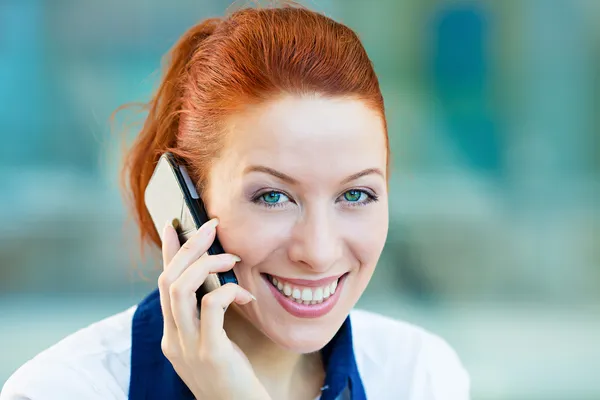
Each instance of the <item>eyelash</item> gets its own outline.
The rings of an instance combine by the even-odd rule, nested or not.
[[[286,202],[280,203],[268,203],[261,199],[263,195],[271,193],[278,194],[288,197],[289,201],[292,202],[291,197],[284,192],[276,190],[263,190],[255,193],[252,197],[252,202],[267,208],[283,207]],[[349,189],[340,194],[338,198],[349,192],[356,191],[367,196],[366,200],[359,202],[347,202],[349,207],[357,207],[364,206],[370,203],[376,202],[380,199],[375,193],[369,190],[363,189],[355,188],[353,189]]]

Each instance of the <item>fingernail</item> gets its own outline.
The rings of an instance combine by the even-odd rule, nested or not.
[[[210,235],[219,223],[219,219],[218,221],[217,217],[206,222],[199,228],[196,231],[197,234],[201,235],[205,234]]]
[[[238,256],[234,255],[232,255],[232,257],[236,262],[240,262],[241,260],[242,259]]]
[[[212,230],[212,229],[216,228],[217,225],[218,227],[219,221],[217,218],[215,218],[210,220],[205,224],[209,227],[208,228]]]
[[[250,296],[252,300],[256,301],[257,300],[256,297],[249,292],[248,293]]]

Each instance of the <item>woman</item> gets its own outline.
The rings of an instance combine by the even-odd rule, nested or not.
[[[419,328],[364,311],[351,311],[371,278],[385,242],[388,228],[387,188],[389,148],[383,99],[373,67],[357,36],[350,29],[322,15],[297,7],[239,10],[223,20],[209,19],[190,29],[172,49],[170,62],[158,91],[150,103],[148,117],[125,163],[142,237],[161,247],[164,269],[158,281],[158,289],[136,306],[71,335],[20,368],[5,385],[1,399],[291,399],[468,399],[469,378],[453,350],[443,340]],[[145,207],[143,195],[159,156],[168,150],[185,162],[212,219],[180,248],[174,227],[165,224],[162,243]],[[240,285],[228,284],[203,296],[198,316],[195,291],[210,274],[234,269]],[[210,256],[205,253],[217,234],[227,254]]]

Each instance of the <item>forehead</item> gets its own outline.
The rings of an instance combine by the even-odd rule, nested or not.
[[[319,176],[323,175],[323,167],[327,167],[331,175],[350,174],[366,168],[379,168],[385,171],[386,157],[385,133],[381,116],[369,108],[361,101],[352,99],[336,98],[286,96],[248,109],[232,118],[230,125],[230,133],[226,151],[243,168],[248,165],[260,164],[283,169],[283,172],[307,177],[319,171]]]

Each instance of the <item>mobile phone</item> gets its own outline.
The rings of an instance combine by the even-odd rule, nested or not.
[[[177,161],[172,153],[166,152],[159,159],[152,176],[146,188],[144,196],[145,205],[162,240],[162,230],[167,221],[171,221],[178,234],[180,245],[186,242],[203,224],[209,220],[204,204],[197,192],[184,164]],[[234,272],[231,270],[226,272],[210,274],[197,291],[196,296],[199,302],[203,295],[227,283],[238,283]],[[225,252],[216,236],[214,241],[206,253],[210,255],[220,254]]]

